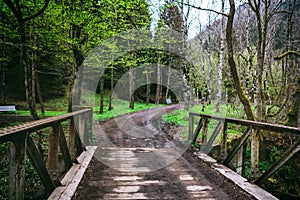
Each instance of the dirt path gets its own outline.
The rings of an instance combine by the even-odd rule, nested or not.
[[[97,131],[98,147],[97,151],[86,172],[73,199],[181,199],[218,199],[222,200],[243,199],[251,199],[233,185],[217,175],[204,163],[194,156],[192,149],[181,140],[178,127],[167,124],[163,124],[161,120],[161,115],[179,108],[179,104],[165,107],[152,109],[147,111],[142,111],[109,120],[103,123],[99,126]]]

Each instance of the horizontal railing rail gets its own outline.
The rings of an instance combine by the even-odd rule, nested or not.
[[[27,155],[31,163],[38,174],[42,183],[44,186],[46,194],[49,195],[57,186],[61,185],[59,173],[59,153],[62,155],[63,169],[60,169],[61,172],[67,172],[74,163],[78,163],[76,158],[85,150],[85,146],[88,145],[92,132],[92,109],[83,109],[74,112],[38,120],[22,124],[0,129],[0,144],[4,143],[10,146],[9,180],[8,193],[7,198],[12,199],[24,199],[25,165],[25,159]],[[45,159],[44,153],[37,146],[32,135],[34,133],[38,133],[50,127],[52,130],[48,134],[48,152]],[[63,122],[67,122],[67,128],[63,127]]]
[[[260,186],[269,178],[295,154],[300,151],[300,128],[286,126],[262,122],[258,122],[249,120],[238,119],[214,116],[196,113],[189,113],[189,126],[188,139],[190,143],[195,143],[202,129],[201,140],[201,147],[200,151],[208,155],[213,148],[213,144],[221,130],[222,132],[220,146],[218,161],[232,169],[237,168],[232,163],[233,159],[237,157],[238,151],[243,156],[239,156],[243,168],[244,168],[245,158],[244,154],[242,152],[245,148],[246,142],[251,135],[251,172],[256,172],[255,176],[250,175],[249,180]],[[286,135],[294,135],[296,139],[294,143],[281,156],[270,168],[260,175],[258,167],[259,157],[259,145],[257,145],[260,130],[270,131]],[[227,144],[228,136],[228,124],[233,124],[240,125],[245,127],[245,131],[238,140],[228,152]],[[210,120],[216,120],[218,122],[212,133],[208,139],[208,124]],[[195,117],[200,118],[195,129]]]

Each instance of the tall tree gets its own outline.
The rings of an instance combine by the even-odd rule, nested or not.
[[[32,94],[33,87],[32,84],[32,78],[34,78],[32,72],[33,72],[31,66],[29,59],[27,43],[28,37],[26,34],[28,33],[26,23],[34,19],[40,15],[45,11],[48,6],[50,0],[45,0],[43,5],[41,6],[36,4],[34,4],[40,8],[39,11],[38,11],[34,13],[30,13],[28,17],[23,17],[29,14],[27,13],[26,13],[22,10],[22,6],[24,8],[20,1],[16,1],[14,2],[11,0],[3,0],[3,1],[8,7],[14,15],[16,19],[18,27],[19,34],[20,36],[22,65],[24,69],[25,85],[26,100],[31,114],[34,119],[38,118],[36,111],[34,100]]]
[[[221,33],[220,42],[219,59],[218,77],[216,101],[216,112],[219,112],[220,110],[220,105],[222,97],[222,82],[223,64],[223,57],[225,46],[225,17],[226,16],[222,15],[221,24]],[[222,12],[224,13],[225,11],[225,0],[222,0],[221,11]]]

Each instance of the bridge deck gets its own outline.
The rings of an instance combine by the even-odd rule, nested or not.
[[[72,199],[76,200],[83,199],[180,199],[218,199],[222,200],[243,199],[276,199],[276,198],[255,185],[251,184],[241,177],[236,175],[228,168],[217,163],[213,159],[207,160],[207,158],[199,159],[200,152],[197,153],[179,136],[177,127],[172,126],[165,129],[160,122],[162,114],[178,107],[170,106],[163,110],[159,108],[147,111],[138,112],[127,116],[123,116],[112,119],[100,124],[99,128],[94,131],[97,141],[97,148],[87,168],[82,180],[79,182],[77,174],[84,171],[81,166],[87,166],[86,162],[81,162],[77,170],[73,171],[74,179],[71,178],[63,187],[70,188],[64,190],[67,194],[64,199]],[[74,183],[75,186],[68,185]],[[75,193],[73,197],[72,191]]]
[[[137,152],[145,151],[154,153],[158,149],[150,148],[112,148],[106,149],[102,148],[98,148],[95,157],[91,162],[79,186],[73,199],[163,199],[226,199],[254,199],[241,190],[237,188],[216,173],[189,152],[187,152],[170,165],[157,170],[150,169],[148,165],[143,165],[148,158],[141,158]],[[97,159],[97,154],[105,155],[105,159],[109,159],[113,162],[119,162],[119,168],[114,169],[107,166]],[[162,156],[163,154],[157,155]]]

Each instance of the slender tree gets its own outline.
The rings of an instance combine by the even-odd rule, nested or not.
[[[26,99],[31,115],[34,119],[38,118],[36,111],[34,99],[33,100],[32,93],[33,88],[32,83],[32,67],[29,60],[28,49],[28,44],[27,39],[28,41],[28,37],[26,34],[28,27],[26,24],[40,15],[45,11],[48,6],[50,0],[46,0],[44,1],[44,5],[38,11],[34,13],[29,15],[28,17],[23,17],[26,16],[23,10],[22,9],[21,3],[22,2],[18,1],[13,2],[12,0],[3,0],[3,1],[8,7],[14,15],[16,19],[18,25],[18,29],[20,37],[21,49],[21,56],[22,62],[21,62],[23,69],[24,67],[25,87]]]

